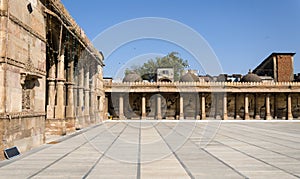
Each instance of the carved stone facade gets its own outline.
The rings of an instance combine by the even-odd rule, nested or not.
[[[103,55],[96,50],[91,44],[82,31],[68,13],[59,0],[39,0],[35,1],[21,0],[0,0],[0,139],[0,151],[11,146],[17,146],[21,152],[25,151],[42,144],[54,135],[63,135],[99,122],[103,119],[103,104],[105,97],[102,77]],[[3,153],[1,153],[0,158],[4,158]]]

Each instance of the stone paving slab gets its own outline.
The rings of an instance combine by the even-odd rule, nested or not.
[[[119,178],[220,178],[300,178],[300,121],[218,121],[214,120],[200,121],[193,120],[187,121],[166,121],[144,120],[142,121],[107,121],[99,125],[56,140],[50,144],[46,144],[13,159],[0,162],[0,178]]]

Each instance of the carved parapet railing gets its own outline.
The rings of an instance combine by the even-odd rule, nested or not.
[[[113,82],[105,82],[104,87],[106,92],[126,92],[124,91],[133,92],[185,92],[183,91],[189,92],[193,91],[202,92],[220,91],[221,92],[300,92],[300,82],[172,82]]]

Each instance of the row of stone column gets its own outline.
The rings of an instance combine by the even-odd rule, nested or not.
[[[65,129],[66,130],[75,130],[75,124],[77,128],[81,128],[86,126],[91,123],[95,123],[96,116],[95,113],[101,105],[95,101],[97,101],[96,91],[97,71],[98,65],[92,62],[79,62],[80,65],[77,68],[77,73],[75,76],[74,59],[65,59],[64,53],[58,59],[56,64],[54,58],[50,67],[47,82],[48,80],[48,94],[47,115],[47,119],[54,121],[61,121],[51,125],[58,128],[62,128],[62,133],[66,133]],[[69,123],[68,125],[70,129],[66,129],[64,121]],[[69,65],[66,68],[65,64]],[[100,116],[97,115],[98,120]],[[68,60],[66,64],[65,60]],[[75,122],[75,118],[77,119]]]
[[[265,98],[265,104],[266,112],[265,119],[267,120],[271,120],[273,117],[271,115],[270,99],[270,95],[268,93]],[[249,120],[250,119],[249,110],[249,98],[248,94],[245,94],[244,99],[244,118],[245,120]],[[289,93],[287,96],[287,118],[288,120],[292,120],[293,119],[292,110],[292,103],[291,96]],[[227,112],[227,95],[225,92],[223,95],[223,119],[226,120],[228,119]],[[255,119],[261,119],[261,117],[258,113],[258,110],[256,109]],[[236,110],[236,114],[235,118],[238,119],[240,118]],[[255,95],[255,101],[257,101],[257,97]],[[237,101],[234,102],[237,103]],[[254,107],[257,108],[257,106]]]
[[[205,106],[206,102],[206,98],[204,93],[200,96],[201,100],[200,104],[201,108],[201,116],[196,115],[195,118],[207,119],[206,118],[206,108]],[[245,94],[244,99],[244,119],[246,120],[250,119],[249,110],[249,98],[248,94]],[[271,113],[270,102],[270,95],[266,95],[265,99],[265,103],[266,111],[265,119],[268,120],[272,119]],[[287,95],[287,119],[289,120],[293,119],[292,110],[292,105],[291,94]],[[223,92],[223,103],[222,110],[223,112],[222,117],[225,121],[226,120],[228,119],[227,102],[227,94]],[[120,94],[119,99],[119,118],[121,119],[125,119],[124,112],[124,98],[122,94]],[[156,103],[157,101],[156,110],[156,118],[158,119],[162,119],[161,108],[161,95],[157,95]],[[184,103],[183,96],[180,96],[179,101],[179,119],[183,119],[185,118],[184,111]],[[143,94],[141,103],[142,109],[141,119],[145,119],[147,118],[146,113],[146,96],[144,95]],[[218,108],[216,104],[215,107],[215,118],[219,118],[218,115]],[[261,118],[257,111],[259,110],[256,110],[255,119],[259,119]],[[240,118],[238,114],[237,109],[235,109],[235,118],[238,119]],[[236,105],[237,101],[235,101]]]
[[[161,106],[162,103],[161,99],[161,95],[157,95],[156,98],[156,103],[157,101],[156,108],[156,119],[162,119],[162,115]],[[119,119],[124,119],[126,118],[124,114],[124,98],[123,94],[120,94],[119,97]],[[179,101],[179,119],[184,119],[184,101],[183,96],[180,96]],[[206,95],[202,94],[201,99],[201,119],[206,119],[205,104],[205,96]],[[142,97],[142,102],[141,107],[142,105],[142,110],[141,119],[145,119],[147,118],[146,113],[146,97],[144,94]]]

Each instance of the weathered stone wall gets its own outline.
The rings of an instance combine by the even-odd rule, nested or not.
[[[21,153],[31,149],[40,145],[44,143],[44,128],[45,124],[44,115],[40,114],[33,115],[21,114],[14,114],[16,115],[10,114],[7,119],[1,118],[0,121],[0,136],[2,140],[2,144],[0,146],[0,150],[2,151],[6,148],[13,146],[17,146]],[[2,153],[1,151],[0,156],[1,160],[5,159],[3,151]]]
[[[37,6],[33,7],[31,14],[26,7],[30,3],[26,0],[20,0],[16,1],[12,0],[1,0],[0,35],[0,113],[0,135],[2,140],[0,142],[0,150],[14,146],[17,146],[21,152],[31,149],[44,143],[45,109],[46,58],[45,31],[44,18],[39,0]],[[3,160],[3,151],[0,156]]]

